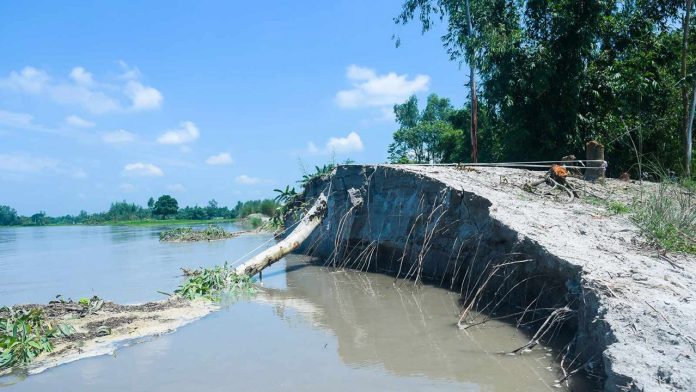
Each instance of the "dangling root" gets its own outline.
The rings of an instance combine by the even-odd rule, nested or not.
[[[512,351],[511,354],[516,354],[524,350],[529,350],[536,346],[539,342],[557,323],[561,323],[566,319],[568,314],[574,311],[567,306],[553,310],[545,320],[544,322],[528,343]]]

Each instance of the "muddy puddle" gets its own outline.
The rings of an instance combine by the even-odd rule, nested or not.
[[[541,349],[518,357],[498,354],[523,345],[528,338],[507,324],[492,322],[465,331],[456,329],[457,295],[434,287],[413,288],[410,282],[400,283],[385,275],[333,270],[309,264],[301,257],[292,255],[264,272],[262,291],[253,298],[227,299],[221,309],[170,334],[129,343],[112,354],[80,360],[27,377],[18,374],[0,379],[6,391],[40,391],[51,390],[82,391],[225,391],[234,390],[253,391],[298,390],[321,391],[407,391],[412,390],[531,391],[560,390],[552,385],[560,377],[552,352]],[[226,241],[205,243],[161,244],[157,238],[158,228],[61,227],[55,228],[23,228],[0,231],[0,304],[46,302],[58,293],[75,298],[94,294],[127,304],[161,298],[156,290],[172,291],[180,281],[179,267],[220,264],[268,243],[269,235],[243,236]]]

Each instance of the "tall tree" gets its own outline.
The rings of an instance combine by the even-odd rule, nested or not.
[[[162,195],[157,200],[154,205],[153,214],[160,216],[164,219],[168,216],[176,214],[178,210],[178,204],[177,200],[169,195]]]
[[[431,29],[434,17],[442,20],[448,17],[448,32],[442,38],[451,60],[461,62],[467,62],[470,70],[469,76],[471,117],[470,127],[471,155],[472,162],[478,162],[478,146],[477,139],[478,121],[477,117],[478,109],[478,100],[476,84],[476,64],[475,57],[476,51],[473,45],[474,33],[470,8],[470,0],[465,0],[464,8],[459,0],[406,0],[402,8],[402,12],[393,20],[398,24],[406,24],[415,18],[416,11],[420,10],[419,18],[422,24],[422,32],[424,33]],[[401,41],[397,40],[397,47]]]
[[[683,120],[682,129],[682,142],[684,147],[683,164],[683,169],[686,177],[689,178],[691,175],[691,134],[692,124],[688,121],[694,121],[689,110],[689,93],[686,81],[687,71],[687,59],[690,19],[692,4],[692,0],[685,0],[685,10],[682,25],[683,34],[682,39],[681,62],[681,82],[682,86],[681,90],[682,96]]]
[[[393,135],[394,140],[389,147],[389,158],[392,163],[437,163],[442,161],[444,154],[442,143],[445,136],[454,134],[454,130],[449,120],[452,114],[453,109],[448,99],[433,94],[428,97],[426,106],[423,111],[419,113],[417,97],[412,96],[404,103],[393,106],[399,128]]]
[[[0,205],[0,226],[16,225],[20,223],[20,220],[15,209],[5,205]]]
[[[478,137],[477,135],[478,121],[477,117],[478,113],[478,99],[476,89],[476,69],[474,53],[473,49],[470,46],[466,49],[469,55],[470,81],[471,117],[470,133],[471,143],[471,159],[473,163],[478,163]],[[473,34],[473,29],[470,8],[470,0],[466,0],[467,36],[471,37]]]
[[[441,38],[452,61],[469,62],[475,65],[479,103],[487,108],[486,138],[502,148],[493,155],[509,160],[555,159],[568,154],[582,155],[584,143],[593,138],[606,144],[611,171],[631,171],[635,157],[629,138],[639,139],[640,155],[669,169],[684,166],[687,159],[681,147],[688,135],[675,129],[687,129],[685,116],[688,112],[688,83],[684,84],[684,73],[680,67],[680,56],[688,62],[684,41],[694,41],[693,28],[683,32],[679,22],[691,5],[682,0],[524,0],[404,0],[401,12],[394,21],[401,24],[419,20],[424,32],[431,30],[436,22],[444,22],[446,31]],[[467,1],[469,6],[474,29],[469,27],[466,11]],[[469,116],[481,111],[469,109]]]

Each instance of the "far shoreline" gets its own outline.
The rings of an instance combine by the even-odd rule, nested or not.
[[[91,224],[89,223],[76,223],[72,224],[68,223],[50,224],[36,225],[38,224],[18,225],[0,225],[0,228],[42,227],[82,226],[151,226],[174,225],[190,225],[211,224],[234,223],[239,223],[245,219],[233,218],[226,218],[222,219],[193,220],[181,219],[147,220],[135,220],[123,221],[103,222]]]

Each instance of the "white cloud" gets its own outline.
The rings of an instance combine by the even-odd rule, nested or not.
[[[361,138],[356,132],[352,132],[345,137],[331,137],[327,143],[326,146],[327,149],[338,153],[357,152],[362,151],[364,147]]]
[[[377,77],[376,72],[372,69],[356,66],[358,65],[350,65],[347,69],[346,75],[349,79],[354,81],[367,80],[373,79]]]
[[[23,113],[12,112],[8,111],[0,110],[0,125],[2,125],[17,128],[29,128],[33,126],[33,116],[29,114]]]
[[[83,170],[65,163],[56,159],[45,157],[40,157],[24,154],[0,154],[0,174],[35,174],[47,172],[60,175],[68,176],[74,178],[83,178],[87,177],[87,173]]]
[[[80,128],[91,128],[95,126],[95,123],[84,119],[78,116],[74,115],[69,116],[65,118],[65,123],[71,126],[72,126]]]
[[[60,104],[75,106],[96,114],[130,110],[135,111],[156,109],[161,106],[163,99],[162,94],[155,88],[143,85],[139,79],[141,73],[131,70],[125,72],[128,76],[127,81],[122,77],[110,82],[99,82],[94,79],[93,75],[84,68],[79,66],[72,69],[67,78],[52,78],[46,71],[28,66],[19,71],[12,71],[6,78],[0,78],[0,89],[26,94],[42,96]]]
[[[48,127],[41,124],[34,122],[34,118],[32,115],[25,113],[20,113],[0,110],[0,126],[10,128],[42,132],[58,135],[58,136],[69,137],[82,140],[89,138],[90,136],[77,129],[76,131],[77,126],[74,125],[67,128],[63,127],[54,128]],[[76,124],[77,119],[71,119],[70,117],[66,118],[66,124],[70,125],[71,123]],[[92,123],[86,122],[85,126]]]
[[[119,185],[119,189],[124,192],[131,192],[135,191],[136,187],[133,185],[129,183],[123,183]]]
[[[180,123],[180,128],[168,130],[158,138],[157,142],[161,144],[184,144],[192,142],[196,140],[200,136],[200,132],[194,123],[190,121],[185,121]]]
[[[186,190],[186,188],[181,184],[171,184],[173,185],[169,185],[165,188],[168,188],[166,189],[172,192],[185,192]]]
[[[92,74],[88,72],[82,67],[74,67],[70,73],[70,78],[76,83],[80,85],[90,86],[94,83]]]
[[[123,71],[121,75],[120,76],[121,79],[128,80],[135,80],[140,78],[141,74],[140,70],[136,67],[132,67],[128,65],[125,61],[121,60],[118,61],[118,62]]]
[[[137,177],[144,177],[163,176],[164,172],[157,166],[150,163],[137,162],[135,163],[131,163],[124,166],[123,172],[125,175]]]
[[[161,93],[156,88],[145,86],[137,81],[130,81],[126,84],[124,92],[132,100],[132,109],[137,111],[155,109],[161,106],[163,98]]]
[[[311,155],[337,153],[342,154],[353,152],[360,152],[365,148],[359,135],[355,132],[351,132],[345,137],[330,137],[323,148],[318,148],[313,142],[309,142],[306,152]]]
[[[112,144],[116,144],[129,143],[135,140],[135,135],[132,133],[122,129],[121,129],[110,132],[104,133],[102,136],[102,141],[106,143]]]
[[[228,153],[223,152],[216,155],[213,155],[207,158],[205,162],[209,165],[230,165],[234,162],[233,161],[230,154]]]
[[[100,114],[118,111],[122,109],[121,105],[117,98],[108,95],[104,92],[96,90],[86,86],[74,84],[56,84],[48,87],[48,97],[58,103],[69,106],[77,106],[91,113]]]
[[[235,178],[235,182],[245,185],[253,185],[261,183],[263,180],[257,177],[253,177],[246,175],[240,175]]]
[[[413,94],[429,90],[430,76],[420,74],[411,79],[405,74],[401,75],[391,72],[379,76],[373,69],[352,65],[347,68],[346,76],[352,84],[354,88],[339,91],[336,95],[335,99],[338,106],[344,108],[375,107],[387,107],[404,101]]]
[[[46,72],[33,67],[28,66],[19,71],[12,71],[7,78],[0,79],[0,87],[17,91],[33,94],[37,94],[43,91],[45,87],[49,82],[50,78]]]

